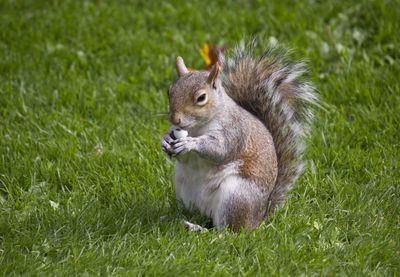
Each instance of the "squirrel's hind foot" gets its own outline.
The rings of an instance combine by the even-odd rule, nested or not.
[[[191,232],[207,232],[208,230],[208,229],[196,224],[194,224],[188,221],[184,220],[182,220],[182,224]]]

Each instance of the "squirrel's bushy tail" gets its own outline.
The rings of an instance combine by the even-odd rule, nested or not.
[[[225,58],[223,62],[223,74],[222,81],[227,93],[240,105],[261,119],[271,133],[273,138],[278,161],[278,176],[274,187],[269,196],[268,210],[273,211],[278,204],[282,202],[288,189],[292,186],[302,171],[303,167],[302,157],[304,149],[304,139],[308,132],[313,115],[313,107],[317,102],[317,97],[314,88],[309,82],[305,81],[303,76],[306,71],[304,63],[291,63],[287,62],[286,52],[272,47],[268,49],[259,57],[255,57],[255,47],[256,41],[253,40],[248,46],[241,45],[234,50],[233,57]]]

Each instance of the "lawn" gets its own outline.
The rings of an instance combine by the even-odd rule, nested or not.
[[[0,276],[22,275],[60,276],[111,275],[202,275],[232,276],[241,275],[321,275],[392,276],[400,273],[400,85],[400,5],[398,1],[214,1],[164,1],[22,1],[0,0]],[[318,112],[306,156],[308,166],[283,206],[255,231],[238,233],[212,230],[204,233],[190,233],[179,223],[185,218],[202,224],[204,219],[177,209],[172,182],[173,162],[159,148],[159,139],[169,126],[165,114],[168,110],[167,89],[176,78],[173,59],[181,54],[189,67],[200,68],[204,65],[198,50],[206,40],[232,47],[242,39],[253,35],[293,48],[294,58],[306,58],[310,67],[310,77],[318,89],[323,103]]]

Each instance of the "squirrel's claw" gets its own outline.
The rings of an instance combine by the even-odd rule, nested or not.
[[[169,133],[166,133],[162,138],[160,142],[160,144],[164,152],[168,154],[170,157],[173,153],[172,152],[171,144],[174,140],[171,137]]]

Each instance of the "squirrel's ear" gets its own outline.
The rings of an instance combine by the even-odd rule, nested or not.
[[[179,77],[181,77],[189,72],[189,71],[185,65],[183,60],[182,57],[178,56],[176,59],[176,69]]]
[[[216,62],[211,69],[210,73],[207,80],[207,83],[211,85],[215,88],[215,81],[218,77],[221,70],[221,66],[220,62]]]

